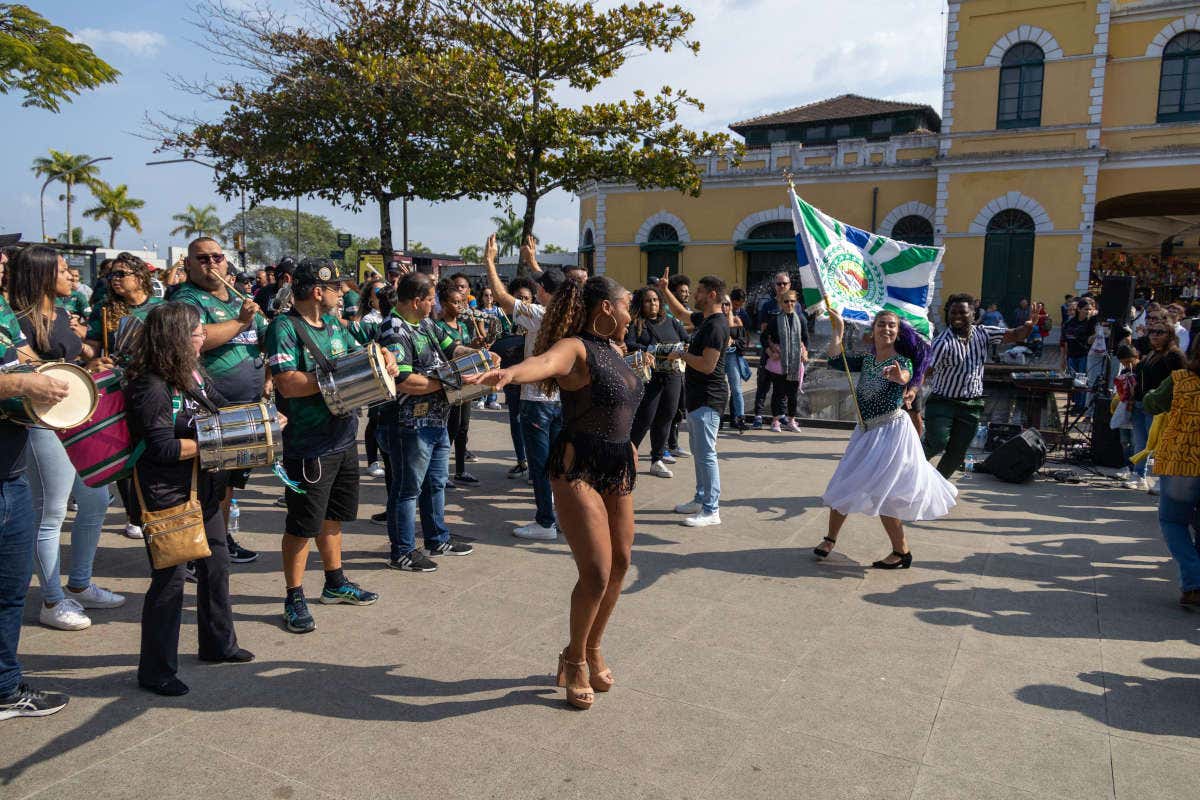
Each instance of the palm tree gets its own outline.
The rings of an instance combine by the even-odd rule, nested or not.
[[[569,252],[562,247],[555,244],[551,243],[542,248],[542,252],[549,254],[552,253],[564,253]]]
[[[38,157],[34,159],[32,169],[37,177],[47,177],[56,176],[54,179],[65,184],[66,190],[64,197],[66,208],[66,227],[68,235],[73,234],[75,230],[72,226],[71,211],[74,198],[72,188],[80,183],[92,188],[97,182],[100,168],[94,165],[83,166],[93,158],[85,154],[74,155],[67,152],[49,149],[49,157]],[[67,244],[73,242],[69,237]]]
[[[172,220],[180,224],[169,232],[172,236],[182,234],[187,238],[206,236],[218,238],[221,232],[221,223],[216,213],[216,205],[210,204],[200,207],[188,204],[185,212],[173,215]]]
[[[477,245],[470,245],[459,248],[458,253],[459,257],[465,262],[469,264],[476,264],[480,262],[481,258],[480,247]]]
[[[418,241],[410,242],[408,252],[421,254],[430,253],[432,252],[430,248],[422,242]]]
[[[68,242],[72,242],[76,244],[102,246],[103,242],[100,238],[94,235],[85,235],[84,231],[82,227],[76,226],[69,235],[64,231],[59,234],[56,241]]]
[[[490,221],[497,226],[496,238],[500,256],[510,256],[514,251],[518,251],[522,243],[523,219],[509,211],[506,217],[493,216]]]
[[[135,212],[144,207],[146,201],[129,197],[127,184],[123,184],[113,187],[100,183],[92,189],[98,205],[83,212],[85,217],[106,222],[110,229],[109,248],[115,248],[115,236],[118,230],[123,224],[127,224],[139,233],[143,232],[140,219]]]

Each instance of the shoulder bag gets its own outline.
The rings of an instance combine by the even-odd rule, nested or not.
[[[202,506],[197,498],[198,469],[199,457],[193,459],[193,466],[189,499],[184,503],[157,511],[148,511],[138,476],[139,469],[134,468],[133,481],[141,511],[142,528],[154,569],[163,569],[212,556],[205,532]]]

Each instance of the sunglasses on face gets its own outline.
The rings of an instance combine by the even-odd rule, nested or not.
[[[778,286],[788,286],[790,285],[790,281],[784,281],[782,282],[776,282],[775,285]]]
[[[109,278],[112,280],[119,280],[124,278],[135,274],[132,272],[121,270],[114,270],[109,273]]]
[[[216,253],[214,254],[199,254],[194,257],[197,263],[204,264],[212,263],[215,264],[221,264],[225,259],[225,255],[220,253]]]
[[[1154,329],[1156,330],[1149,330],[1147,334],[1152,336],[1156,335],[1163,335],[1163,336],[1167,335],[1167,330]]]

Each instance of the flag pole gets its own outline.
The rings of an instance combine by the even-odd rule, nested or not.
[[[843,334],[840,341],[842,364],[850,392],[850,397],[853,402],[859,426],[865,429],[865,425],[860,408],[857,401],[855,387],[849,367],[845,346],[845,340],[846,326],[843,317]],[[818,277],[818,286],[828,314],[831,308],[823,283]],[[795,190],[792,173],[784,171],[784,176],[793,195],[795,194]],[[816,270],[815,263],[812,268]]]

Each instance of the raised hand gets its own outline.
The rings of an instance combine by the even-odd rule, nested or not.
[[[488,238],[485,244],[483,260],[485,264],[495,264],[498,253],[498,247],[496,241],[496,234],[492,233]]]
[[[256,314],[260,312],[260,307],[251,299],[248,296],[243,302],[242,307],[239,313],[238,320],[241,324],[246,325],[252,322]]]
[[[882,371],[883,378],[895,383],[901,384],[905,383],[903,373],[900,367],[896,363],[892,363],[885,366]]]

